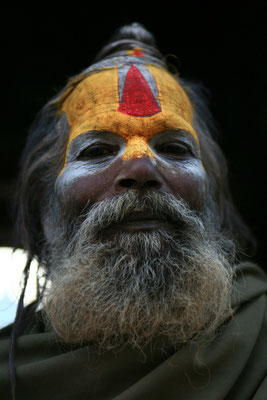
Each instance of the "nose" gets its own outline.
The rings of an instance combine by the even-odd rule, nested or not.
[[[129,160],[123,162],[121,171],[115,180],[115,190],[120,193],[129,189],[139,189],[143,190],[148,189],[160,189],[162,185],[162,181],[160,176],[154,165],[149,157],[143,157],[139,158],[136,158]]]

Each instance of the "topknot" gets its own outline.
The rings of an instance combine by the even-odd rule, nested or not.
[[[110,39],[108,43],[115,42],[119,40],[126,39],[132,39],[148,45],[154,47],[156,47],[156,42],[154,37],[151,32],[150,32],[141,24],[136,22],[129,25],[126,25],[119,28]]]
[[[120,27],[110,39],[107,43],[100,51],[94,59],[94,64],[106,58],[110,58],[120,54],[120,52],[140,47],[145,50],[146,54],[151,57],[161,60],[163,59],[163,57],[159,50],[156,47],[156,42],[153,34],[148,31],[142,24],[136,22],[131,24]]]

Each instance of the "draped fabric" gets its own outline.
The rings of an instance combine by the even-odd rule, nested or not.
[[[142,352],[130,348],[126,348],[116,353],[110,352],[99,354],[96,344],[77,347],[63,344],[50,332],[46,332],[34,314],[32,314],[23,333],[18,340],[15,357],[16,373],[16,392],[18,400],[87,400],[91,399],[140,400],[174,399],[191,400],[267,400],[267,279],[263,271],[253,264],[245,263],[238,268],[236,289],[233,296],[232,303],[237,310],[234,317],[223,326],[213,340],[200,346],[188,344],[174,350],[158,341],[149,346]],[[0,351],[0,399],[10,399],[10,386],[8,368],[10,341],[7,328],[1,332]]]

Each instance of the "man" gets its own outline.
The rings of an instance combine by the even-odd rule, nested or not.
[[[227,183],[225,160],[212,135],[213,128],[204,102],[193,85],[170,73],[155,45],[152,35],[137,23],[122,28],[101,51],[92,65],[69,82],[64,89],[43,108],[32,128],[22,157],[18,205],[17,229],[20,246],[28,251],[29,257],[25,270],[25,283],[14,324],[1,332],[1,392],[5,398],[32,399],[229,399],[263,399],[267,392],[266,303],[267,281],[262,270],[247,260],[245,255],[253,243],[248,230],[233,206]],[[37,302],[23,310],[23,297],[32,258],[37,258],[43,275],[39,277]]]

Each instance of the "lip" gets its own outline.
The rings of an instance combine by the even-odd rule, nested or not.
[[[132,212],[132,213],[128,215],[122,223],[134,222],[139,221],[159,221],[159,218],[151,213],[152,212]]]
[[[129,214],[126,219],[114,225],[114,228],[130,232],[143,231],[148,231],[150,230],[164,228],[162,227],[166,226],[166,222],[153,215],[149,212],[134,212],[130,214]]]
[[[132,220],[127,220],[114,225],[115,228],[126,231],[130,232],[143,231],[150,231],[150,230],[163,228],[166,224],[165,222],[158,219],[148,219],[142,218],[144,219]]]

